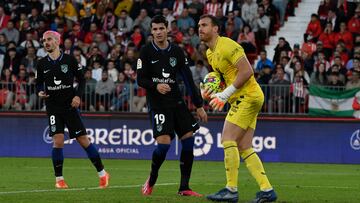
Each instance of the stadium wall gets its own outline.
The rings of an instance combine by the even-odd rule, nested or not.
[[[352,119],[301,118],[263,117],[259,119],[253,144],[254,148],[259,154],[262,160],[266,162],[298,162],[321,163],[337,163],[360,164],[360,126],[358,120]],[[103,158],[128,159],[150,159],[155,143],[152,137],[152,130],[146,114],[83,114],[84,122],[92,142],[96,144]],[[0,157],[50,157],[52,142],[48,134],[47,118],[44,113],[0,113]],[[223,151],[220,140],[224,116],[211,117],[207,124],[202,124],[200,129],[195,136],[195,149],[194,153],[197,160],[223,161]],[[86,154],[74,140],[67,140],[64,152],[66,157],[85,158]],[[178,159],[182,145],[175,139],[167,156],[168,159]]]

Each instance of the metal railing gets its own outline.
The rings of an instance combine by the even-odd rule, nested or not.
[[[143,89],[134,84],[128,84],[121,87],[117,86],[115,90],[106,94],[96,94],[94,84],[87,84],[80,108],[82,111],[89,112],[147,112],[146,97]],[[302,85],[301,89],[295,87],[291,85],[262,85],[261,87],[264,93],[265,99],[262,109],[260,113],[264,115],[307,115],[308,111],[308,87]],[[0,111],[45,111],[45,104],[44,100],[39,98],[36,94],[35,84],[23,82],[0,82]],[[187,95],[184,86],[180,85],[180,89],[183,93],[184,99],[188,105],[189,109],[195,110],[195,107],[191,101],[191,97]],[[208,113],[223,114],[229,109],[229,105],[226,105],[223,112],[213,112],[206,101],[204,107]],[[340,92],[343,88],[339,88]]]

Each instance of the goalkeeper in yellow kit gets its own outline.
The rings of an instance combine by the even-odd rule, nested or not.
[[[241,156],[251,174],[256,180],[261,190],[256,195],[254,202],[271,202],[276,200],[277,196],[265,173],[262,163],[258,156],[254,151],[252,147],[252,142],[258,114],[264,102],[264,96],[260,87],[253,76],[253,70],[247,59],[243,49],[239,44],[228,38],[219,36],[219,25],[218,21],[214,16],[208,15],[202,15],[198,24],[200,39],[206,43],[209,48],[206,53],[208,60],[214,71],[219,72],[225,80],[226,88],[223,92],[212,94],[211,90],[202,88],[202,95],[204,99],[210,100],[210,106],[215,110],[221,111],[227,101],[232,105],[226,117],[223,128],[222,137],[222,142],[224,149],[224,160],[227,182],[226,187],[215,193],[207,196],[207,199],[214,201],[219,201],[238,202],[238,197],[237,185],[238,183],[238,170]]]

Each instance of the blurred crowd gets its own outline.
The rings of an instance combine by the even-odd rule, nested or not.
[[[151,17],[158,14],[164,15],[169,22],[169,39],[183,48],[184,52],[189,59],[190,68],[197,85],[211,69],[205,57],[206,45],[200,42],[197,32],[197,23],[201,14],[213,14],[221,21],[221,34],[231,38],[243,46],[251,63],[260,53],[260,60],[254,65],[257,78],[260,84],[276,84],[292,85],[289,89],[301,98],[306,98],[306,87],[309,83],[328,85],[358,86],[359,74],[359,25],[360,7],[349,0],[342,1],[326,0],[320,5],[318,14],[314,14],[304,35],[305,43],[301,45],[295,44],[292,48],[284,38],[279,38],[279,43],[275,50],[275,55],[272,60],[267,58],[264,48],[270,37],[285,23],[287,16],[294,16],[294,9],[301,0],[99,0],[2,0],[0,4],[0,108],[5,109],[22,110],[43,109],[43,102],[36,96],[34,83],[37,61],[46,55],[41,42],[43,33],[49,29],[61,33],[61,48],[64,53],[72,54],[86,70],[85,75],[87,84],[82,108],[89,111],[120,110],[137,112],[146,111],[146,92],[136,84],[136,64],[141,47],[152,39],[150,28]]]
[[[360,88],[360,4],[353,1],[321,0],[318,12],[311,15],[306,31],[303,36],[304,40],[304,44],[296,43],[291,47],[284,37],[279,37],[275,52],[273,59],[269,59],[265,50],[260,51],[260,58],[255,67],[259,83],[263,85],[270,85],[271,87],[264,90],[266,93],[268,104],[263,106],[269,111],[291,111],[292,106],[296,107],[295,112],[305,112],[307,107],[308,97],[308,85],[320,85],[332,89],[341,91],[345,89]],[[289,105],[290,101],[296,105]],[[280,90],[280,86],[285,87]]]

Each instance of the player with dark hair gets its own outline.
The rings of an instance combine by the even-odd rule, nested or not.
[[[83,147],[98,173],[100,180],[99,186],[103,188],[107,187],[109,183],[109,174],[105,171],[99,154],[96,148],[90,141],[87,134],[79,113],[80,97],[83,93],[85,86],[85,80],[82,66],[78,63],[74,57],[61,52],[59,46],[61,37],[59,33],[52,31],[48,31],[43,34],[43,39],[44,47],[48,55],[38,62],[36,74],[36,83],[39,97],[45,99],[46,107],[48,118],[50,135],[53,139],[52,160],[56,178],[56,182],[55,187],[59,189],[65,189],[69,186],[65,183],[62,171],[64,158],[63,154],[64,140],[64,129],[65,124],[69,130],[69,137],[77,140],[79,144]],[[79,84],[77,89],[72,88],[75,76]]]
[[[159,170],[166,157],[166,155],[170,147],[171,140],[177,135],[181,141],[182,145],[180,160],[181,179],[178,194],[185,196],[202,196],[189,188],[189,181],[194,157],[193,153],[194,141],[193,133],[200,127],[187,107],[179,88],[176,75],[180,74],[191,95],[193,103],[196,107],[196,113],[200,120],[206,122],[207,120],[207,115],[202,106],[203,102],[199,90],[194,83],[191,72],[188,66],[188,62],[182,49],[176,45],[171,43],[167,39],[168,23],[162,15],[154,16],[151,22],[151,30],[154,40],[142,48],[137,64],[138,77],[137,81],[140,86],[146,89],[150,117],[153,128],[153,135],[158,144],[153,152],[150,176],[142,187],[142,195],[151,195],[152,191],[157,179]]]
[[[234,41],[226,37],[219,36],[219,25],[218,20],[213,16],[209,15],[205,15],[200,18],[199,25],[199,38],[206,43],[209,48],[206,53],[209,63],[215,71],[221,74],[225,81],[226,87],[223,91],[213,94],[210,90],[201,88],[203,98],[211,101],[209,105],[215,110],[221,111],[227,101],[231,106],[225,120],[222,135],[222,144],[224,148],[224,162],[227,182],[226,187],[215,193],[207,196],[208,200],[219,201],[238,202],[238,193],[237,189],[238,181],[238,172],[241,156],[251,174],[256,179],[261,191],[257,193],[254,202],[268,202],[275,201],[277,197],[266,175],[261,161],[252,147],[252,141],[256,125],[258,113],[261,109],[264,101],[264,95],[259,85],[254,78],[254,73],[252,67],[248,61],[242,47]]]

